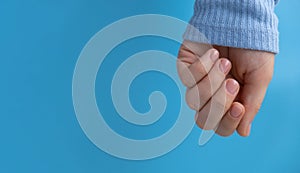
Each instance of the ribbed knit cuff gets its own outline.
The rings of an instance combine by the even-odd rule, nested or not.
[[[194,14],[189,23],[193,26],[188,26],[183,38],[192,41],[209,43],[215,45],[249,49],[265,51],[276,53],[279,53],[278,24],[278,19],[274,12],[275,4],[274,0],[220,0],[196,0]],[[207,38],[203,40],[203,34]]]

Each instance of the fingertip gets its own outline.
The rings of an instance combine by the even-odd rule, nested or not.
[[[229,136],[233,134],[237,128],[241,119],[243,118],[244,114],[244,107],[241,103],[237,102],[233,102],[235,103],[232,103],[231,107],[226,114],[222,119],[216,132],[219,135],[224,137]]]
[[[240,132],[242,131],[237,130],[238,134],[242,137],[249,137],[245,134],[247,133]]]
[[[213,48],[210,50],[210,57],[213,62],[217,61],[219,58],[219,51]]]
[[[232,105],[231,109],[230,110],[230,114],[233,118],[237,119],[241,119],[244,115],[245,114],[245,110],[244,106],[240,103],[238,102],[234,102]]]
[[[238,91],[239,91],[240,87],[239,83],[235,80],[233,79],[227,79],[226,82],[226,88],[227,92],[231,94],[232,95],[237,95]]]
[[[238,134],[243,137],[248,137],[250,135],[251,129],[251,124],[249,124],[249,125],[244,123],[243,121],[239,126],[237,130]]]

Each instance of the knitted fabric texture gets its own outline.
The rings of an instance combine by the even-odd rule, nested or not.
[[[232,47],[241,48],[271,52],[275,53],[279,53],[279,46],[278,19],[274,11],[275,6],[278,0],[205,0],[196,0],[194,7],[194,14],[189,23],[194,27],[188,26],[184,35],[184,39],[196,42],[204,43],[203,35],[208,39],[209,44]]]

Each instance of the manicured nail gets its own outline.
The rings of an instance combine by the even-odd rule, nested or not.
[[[233,106],[230,111],[230,115],[234,118],[236,118],[240,117],[243,111],[241,107],[240,109],[240,106]]]
[[[234,81],[236,80],[230,79],[228,80],[227,80],[226,84],[226,88],[229,93],[233,95],[235,95],[239,87],[239,86],[238,82]]]
[[[211,54],[210,55],[211,60],[214,62],[219,58],[219,52],[216,50],[212,50]]]
[[[221,71],[225,74],[227,74],[229,72],[230,68],[230,64],[229,60],[223,59],[222,59],[220,63],[220,66],[219,67]]]
[[[251,128],[252,124],[249,124],[247,130],[246,135],[249,136],[251,131]]]

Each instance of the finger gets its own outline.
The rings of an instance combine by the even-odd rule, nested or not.
[[[238,133],[242,136],[249,136],[250,134],[251,124],[254,118],[258,112],[260,108],[266,93],[267,89],[268,86],[272,78],[273,74],[273,66],[274,65],[269,65],[252,72],[250,75],[246,75],[245,79],[245,83],[241,92],[241,96],[240,96],[242,103],[245,107],[246,112],[238,128]],[[271,64],[274,62],[270,62]]]
[[[188,88],[186,94],[186,101],[188,105],[189,105],[191,109],[198,111],[205,105],[222,84],[225,79],[226,75],[227,75],[231,68],[231,64],[229,60],[223,58],[221,59],[220,59],[216,62],[211,70],[198,84],[191,88]]]
[[[198,59],[196,54],[188,47],[186,45],[182,44],[180,47],[178,54],[178,60],[179,60],[184,63],[185,63],[189,66],[193,63]]]
[[[218,49],[218,51],[220,55],[218,56],[222,57],[227,58],[229,57],[229,48],[227,47],[215,45],[213,45],[213,49],[214,47],[217,51]]]
[[[213,48],[210,44],[206,44],[202,43],[194,42],[186,40],[183,40],[185,41],[181,44],[186,47],[190,50],[196,55],[199,57],[200,57],[205,54],[208,50]]]
[[[258,112],[260,108],[267,90],[268,83],[265,81],[260,80],[250,84],[245,84],[243,87],[242,92],[240,97],[244,106],[246,111],[244,116],[238,128],[238,133],[242,136],[249,136],[250,134],[250,127],[253,120],[255,116]]]
[[[209,72],[213,65],[219,57],[219,52],[214,49],[209,49],[203,56],[199,57],[196,55],[192,55],[189,52],[179,53],[179,58],[177,62],[177,67],[180,78],[184,85],[188,87],[192,87],[204,77]],[[183,56],[189,56],[193,58],[187,59],[189,58]]]
[[[196,122],[199,127],[206,130],[210,130],[215,129],[215,128],[218,124],[222,118],[223,116],[228,110],[237,94],[239,90],[239,86],[238,82],[233,79],[227,79],[216,93],[211,99],[196,115]]]
[[[201,57],[199,57],[197,61],[196,61],[191,65],[189,69],[192,75],[193,79],[194,80],[187,81],[187,85],[188,87],[192,87],[196,85],[201,79],[207,75],[213,66],[216,61],[217,61],[219,57],[219,53],[215,49],[211,49]],[[185,78],[188,79],[190,78]]]
[[[245,108],[244,107],[241,103],[237,102],[234,102],[229,110],[226,114],[222,119],[216,131],[216,133],[222,136],[229,136],[234,133],[234,132],[238,126],[240,121],[242,118],[245,112]]]

